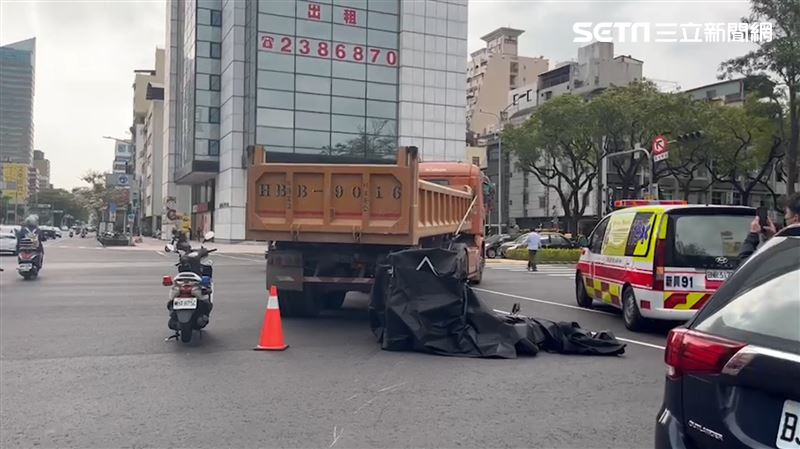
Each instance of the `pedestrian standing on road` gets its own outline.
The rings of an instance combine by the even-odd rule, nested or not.
[[[528,235],[526,241],[528,249],[528,271],[537,271],[536,260],[536,254],[539,249],[541,237],[536,231],[531,231]]]

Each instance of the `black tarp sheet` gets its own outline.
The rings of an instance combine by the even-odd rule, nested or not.
[[[410,249],[389,254],[388,263],[379,267],[369,305],[370,326],[384,350],[417,351],[450,356],[499,358],[515,358],[519,355],[534,355],[541,350],[569,354],[616,355],[624,353],[625,345],[621,343],[609,332],[592,332],[581,329],[577,323],[557,322],[527,317],[519,314],[500,315],[484,304],[468,284],[465,254],[443,249]]]

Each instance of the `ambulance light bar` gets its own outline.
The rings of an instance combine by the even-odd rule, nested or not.
[[[615,209],[630,207],[640,206],[655,205],[686,205],[689,203],[684,200],[654,200],[634,199],[632,200],[615,200],[614,205]]]

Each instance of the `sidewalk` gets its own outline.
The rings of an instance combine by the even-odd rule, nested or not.
[[[222,243],[209,242],[206,246],[209,248],[216,248],[221,253],[257,254],[263,256],[267,246],[265,242],[245,241],[238,243],[230,243],[226,244]],[[135,247],[142,249],[158,251],[163,251],[164,246],[170,241],[160,240],[150,237],[142,237],[142,242],[135,243]],[[193,240],[190,242],[193,247],[201,245],[199,241]]]

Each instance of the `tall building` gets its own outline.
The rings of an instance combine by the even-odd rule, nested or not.
[[[38,195],[40,188],[40,179],[38,171],[33,165],[27,167],[28,195],[28,201],[37,201]]]
[[[45,158],[45,152],[38,150],[34,150],[33,155],[33,167],[37,170],[38,178],[38,185],[40,189],[52,189],[52,185],[50,182],[50,163],[49,159]]]
[[[577,61],[571,61],[559,64],[552,70],[540,74],[537,81],[537,104],[542,104],[558,96],[568,93],[580,95],[591,95],[613,86],[624,86],[636,81],[641,81],[643,61],[633,58],[629,55],[621,55],[614,57],[614,47],[612,42],[596,42],[583,47],[579,48]]]
[[[165,49],[156,49],[154,61],[155,70],[135,70],[133,89],[133,129],[135,154],[135,188],[139,193],[133,197],[139,221],[138,226],[142,234],[149,236],[161,229],[163,202],[162,194],[163,142],[163,128],[164,112],[163,108],[165,67]]]
[[[495,30],[481,38],[486,42],[486,47],[473,52],[467,66],[466,92],[467,102],[467,110],[466,114],[468,130],[483,135],[496,129],[501,112],[506,106],[506,98],[509,91],[530,83],[535,83],[539,74],[548,70],[549,61],[541,57],[526,57],[518,55],[518,37],[525,31],[503,27]]]
[[[623,86],[642,80],[643,62],[630,56],[614,56],[613,43],[598,42],[579,48],[577,60],[560,63],[553,69],[539,74],[536,80],[508,92],[502,108],[507,110],[508,115],[504,125],[522,125],[538,107],[558,96],[569,94],[591,97],[612,86]],[[502,215],[504,224],[516,223],[521,229],[539,226],[558,226],[563,223],[564,210],[555,190],[543,185],[534,175],[519,169],[514,155],[504,151],[502,161],[502,186],[504,198]],[[486,172],[491,181],[497,183],[499,161],[498,140],[493,136],[486,136],[488,166]],[[587,216],[597,213],[597,196],[594,191],[589,198],[590,202],[585,212]],[[495,214],[489,216],[490,224],[496,224],[497,219]]]
[[[461,160],[464,156],[465,105],[463,59],[467,51],[467,0],[342,0],[326,1],[278,0],[251,2],[228,0],[190,0],[168,3],[165,94],[164,101],[163,194],[180,213],[191,214],[193,230],[213,229],[220,240],[244,240],[247,187],[244,157],[248,145],[265,145],[273,161],[361,161],[394,159],[398,145],[416,145],[426,160]]]
[[[35,78],[35,37],[22,41],[0,46],[0,160],[13,163],[31,164],[33,148],[33,102]]]

